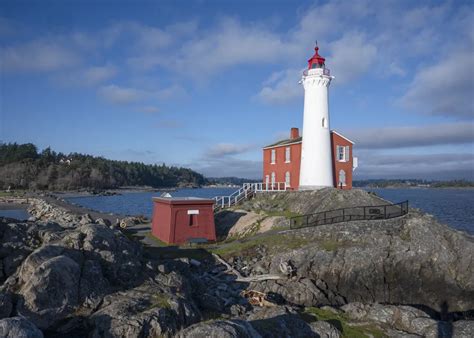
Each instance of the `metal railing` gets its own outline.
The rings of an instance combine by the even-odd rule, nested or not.
[[[375,206],[366,206],[346,208],[338,209],[300,216],[290,217],[290,229],[295,229],[307,227],[338,223],[342,222],[360,220],[371,220],[388,219],[402,216],[408,214],[408,200],[395,204],[391,204]]]
[[[286,191],[291,187],[285,182],[275,182],[273,183],[244,183],[242,187],[238,190],[228,196],[217,196],[213,198],[215,201],[214,210],[219,209],[230,207],[237,204],[243,200],[252,197],[255,193],[260,192],[267,192]]]
[[[323,75],[330,76],[330,69],[326,68],[314,68],[310,69],[307,69],[303,71],[303,75],[305,76],[312,75]],[[319,72],[314,71],[314,70],[318,70],[320,69],[323,71]],[[317,74],[317,73],[321,73],[322,74]],[[313,70],[312,72],[309,71]]]

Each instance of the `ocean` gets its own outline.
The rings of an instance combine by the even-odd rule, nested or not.
[[[459,230],[474,234],[474,189],[441,189],[413,188],[395,189],[367,188],[364,190],[375,192],[378,196],[395,203],[408,200],[410,207],[418,208],[426,212],[434,215],[439,221]],[[127,215],[144,215],[151,218],[152,210],[152,197],[159,196],[161,192],[136,192],[121,195],[107,196],[99,196],[77,197],[68,198],[68,201],[89,208],[103,212]],[[211,198],[215,196],[228,195],[235,191],[237,188],[203,188],[199,189],[180,189],[171,193],[174,197],[186,197],[191,196],[196,197]]]

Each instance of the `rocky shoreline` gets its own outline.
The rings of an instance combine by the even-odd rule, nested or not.
[[[474,238],[440,224],[432,217],[415,210],[400,219],[350,222],[291,231],[267,231],[199,248],[144,246],[120,227],[120,223],[84,214],[77,214],[41,198],[28,199],[33,219],[26,223],[0,217],[0,336],[57,337],[173,337],[434,337],[474,337]],[[248,212],[302,210],[331,207],[336,203],[342,205],[357,197],[367,203],[372,197],[360,192],[329,191],[323,194],[293,194],[256,198],[243,206]]]

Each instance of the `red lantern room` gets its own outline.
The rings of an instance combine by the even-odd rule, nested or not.
[[[325,66],[325,58],[321,57],[318,53],[319,48],[317,45],[315,48],[315,53],[308,61],[308,69],[320,68],[324,68]]]

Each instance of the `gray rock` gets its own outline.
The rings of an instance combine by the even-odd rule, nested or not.
[[[95,223],[101,225],[109,227],[113,224],[107,219],[99,218],[95,220]]]
[[[215,338],[257,338],[262,337],[248,322],[241,320],[213,320],[215,321],[203,322],[191,326],[179,332],[175,337],[182,338],[200,338],[204,337]]]
[[[11,338],[43,338],[43,333],[31,322],[24,318],[20,317],[11,317],[11,318],[0,319],[0,337]]]
[[[0,292],[0,319],[5,318],[10,316],[13,308],[12,298],[10,293],[4,292]]]
[[[280,248],[273,253],[262,258],[269,261],[270,273],[276,274],[281,273],[280,264],[291,260],[296,269],[296,274],[300,281],[307,279],[314,285],[319,279],[328,287],[324,290],[317,285],[313,287],[307,280],[308,291],[297,285],[293,279],[280,280],[277,285],[270,283],[261,286],[262,291],[281,292],[285,298],[301,305],[340,305],[349,302],[372,302],[406,304],[421,304],[441,312],[441,305],[446,301],[449,312],[467,311],[474,307],[474,237],[458,232],[436,222],[432,217],[413,212],[404,217],[390,220],[358,221],[316,227],[279,235],[283,243],[304,239],[309,243],[298,249],[285,249]]]
[[[28,222],[36,222],[37,219],[35,218],[37,217],[31,216],[28,218]]]
[[[474,337],[474,321],[472,320],[462,320],[452,323],[452,326],[453,338],[470,337]]]
[[[277,306],[273,307],[265,307],[253,310],[256,311],[247,316],[247,319],[255,330],[263,337],[317,337],[316,333],[312,330],[311,326],[302,319],[296,311],[289,307],[283,306]]]
[[[341,337],[341,334],[339,330],[331,324],[325,321],[316,321],[309,324],[313,332],[317,334],[318,337],[323,338],[337,338]]]
[[[200,318],[200,314],[195,305],[185,299],[169,293],[165,293],[155,284],[148,283],[134,289],[106,296],[99,310],[94,313],[89,319],[90,325],[92,328],[92,337],[147,337],[168,336],[172,335],[183,327],[193,324]]]
[[[39,327],[45,329],[72,313],[79,302],[79,285],[81,269],[79,265],[69,257],[62,255],[54,257],[48,259],[40,254],[37,255],[31,254],[22,266],[20,274],[20,279],[24,283],[18,293],[22,297],[17,306],[17,312],[21,315],[29,319]]]

